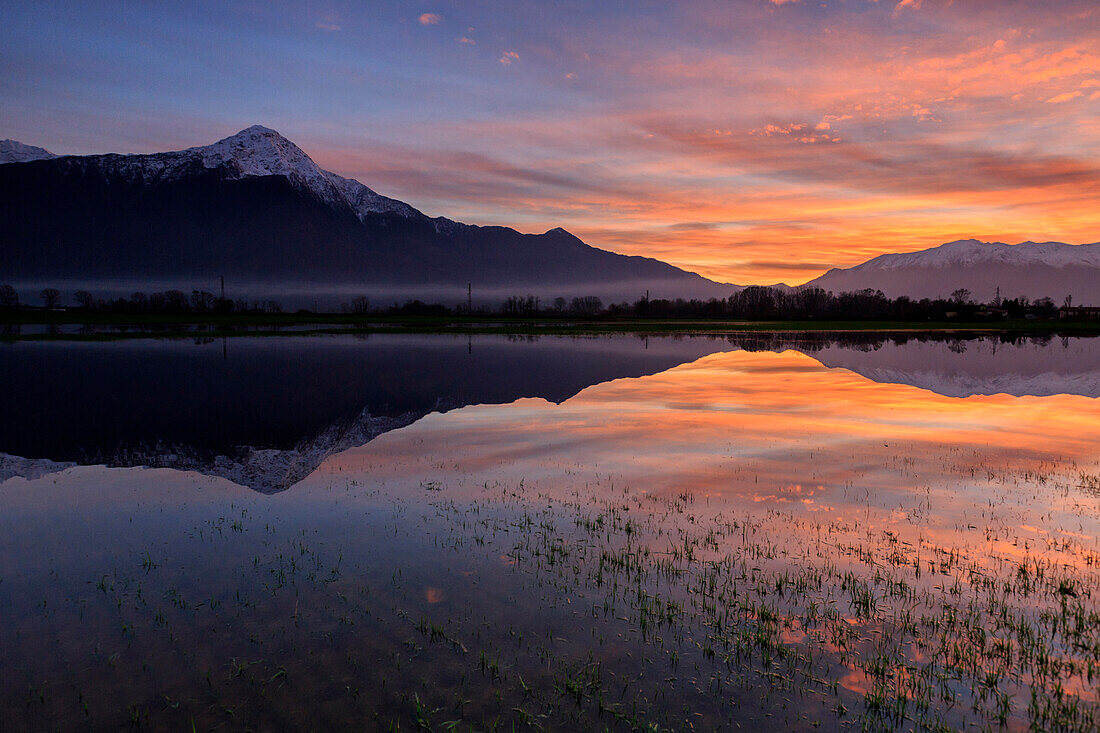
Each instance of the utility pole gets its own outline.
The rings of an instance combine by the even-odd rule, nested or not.
[[[220,276],[221,284],[221,300],[224,301],[225,299],[225,280],[224,275]]]
[[[468,290],[467,311],[467,315],[472,315],[472,283],[468,283]]]

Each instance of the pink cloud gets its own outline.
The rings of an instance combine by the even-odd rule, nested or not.
[[[1083,95],[1082,91],[1074,91],[1057,95],[1046,100],[1047,104],[1058,104],[1070,101]]]
[[[499,59],[501,64],[509,65],[515,61],[518,61],[520,57],[518,53],[513,51],[504,51]]]
[[[437,25],[441,23],[443,19],[442,16],[435,13],[424,13],[419,16],[418,20],[421,25]]]

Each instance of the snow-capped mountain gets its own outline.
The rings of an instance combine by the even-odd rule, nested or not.
[[[236,134],[209,145],[176,152],[143,156],[119,156],[141,172],[160,171],[163,180],[183,177],[196,159],[207,169],[223,169],[228,180],[280,175],[335,208],[348,207],[361,221],[371,214],[394,213],[407,218],[425,216],[407,204],[378,194],[356,180],[347,179],[322,169],[300,148],[274,130],[255,124]]]
[[[405,203],[380,195],[358,182],[321,169],[303,150],[274,130],[257,124],[209,145],[156,154],[113,154],[71,157],[83,165],[132,183],[159,185],[183,180],[200,169],[220,172],[225,181],[279,175],[334,208],[348,208],[362,220],[372,213],[396,213],[404,217],[424,216],[420,212]],[[0,146],[0,163],[25,162],[59,157],[43,149],[6,139]]]
[[[833,270],[805,284],[836,292],[853,291],[868,288],[881,290],[890,297],[905,295],[915,298],[949,297],[956,289],[968,289],[974,299],[984,302],[993,299],[999,293],[1002,298],[1028,297],[1033,300],[1048,296],[1060,304],[1068,294],[1076,304],[1100,304],[1100,243],[1076,245],[1054,242],[1026,242],[1014,245],[970,239],[956,241],[917,252],[881,255],[851,268]]]
[[[1032,265],[1047,265],[1055,267],[1080,266],[1100,267],[1100,244],[1084,245],[1073,245],[1057,242],[1025,242],[1014,245],[970,239],[955,241],[917,252],[880,255],[851,270],[895,270],[913,267],[942,268],[953,267],[968,267],[991,264]]]
[[[55,158],[57,156],[43,148],[24,144],[10,139],[0,140],[0,164],[7,163],[16,163]]]
[[[650,258],[629,257],[593,248],[559,227],[537,236],[502,227],[479,227],[427,216],[406,203],[379,194],[361,183],[321,169],[302,149],[273,130],[254,125],[210,145],[157,154],[42,157],[0,165],[0,221],[4,221],[6,246],[0,253],[0,280],[25,283],[109,282],[131,290],[208,285],[219,276],[249,288],[250,297],[310,292],[309,301],[328,292],[380,293],[426,298],[464,296],[468,282],[485,298],[528,292],[545,297],[597,295],[608,300],[636,299],[649,289],[654,297],[725,297],[733,289]]]

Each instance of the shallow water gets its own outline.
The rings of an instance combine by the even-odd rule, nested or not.
[[[747,339],[392,337],[231,341],[229,357],[192,343],[18,344],[0,358],[0,371],[39,386],[69,378],[58,393],[76,402],[63,440],[38,422],[27,437],[6,429],[0,452],[75,461],[115,389],[133,386],[145,419],[107,419],[128,444],[197,446],[212,454],[229,446],[309,456],[309,472],[270,496],[231,482],[224,461],[195,462],[196,471],[81,466],[0,484],[0,609],[3,613],[0,704],[17,727],[261,727],[519,727],[706,728],[743,726],[1088,728],[1096,725],[1100,643],[1100,379],[1100,343],[1085,339],[1024,342],[754,337]],[[316,439],[350,416],[386,412],[407,420],[381,426],[360,446]],[[64,421],[64,399],[42,407]],[[209,424],[222,432],[203,443]]]

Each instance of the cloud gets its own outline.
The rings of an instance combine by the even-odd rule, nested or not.
[[[816,132],[809,131],[809,125],[805,123],[795,123],[781,126],[769,123],[761,127],[750,130],[748,135],[769,137],[778,136],[785,136],[792,140],[805,144],[831,142],[840,142],[839,138],[833,137],[827,133],[831,126],[825,121],[813,127]],[[714,130],[715,134],[729,136],[733,132],[729,130]]]
[[[1046,100],[1047,104],[1058,104],[1070,101],[1083,95],[1082,91],[1074,91],[1057,95]]]
[[[421,25],[437,25],[441,23],[443,19],[442,16],[435,13],[424,13],[419,16],[418,20]]]
[[[723,4],[709,13],[693,5],[661,27],[659,33],[627,18],[623,27],[547,26],[525,44],[521,67],[545,72],[536,82],[549,106],[537,113],[520,105],[483,119],[425,121],[386,139],[403,144],[403,150],[363,163],[364,182],[430,212],[477,223],[513,225],[525,231],[543,231],[561,224],[590,243],[629,254],[655,257],[731,282],[772,282],[812,276],[830,266],[847,266],[888,251],[916,249],[978,234],[1010,242],[1039,237],[1064,241],[1095,241],[1095,206],[1100,195],[1100,121],[1088,113],[1100,97],[1100,13],[1077,19],[1070,29],[1063,18],[1094,0],[1052,0],[1060,10],[1009,0],[1013,4],[1013,29],[997,21],[1001,14],[990,0],[964,3],[879,0],[877,5],[798,3],[784,10],[814,10],[812,16],[780,11],[772,2]],[[568,71],[600,97],[584,109],[571,105]],[[520,53],[496,51],[500,64],[519,64]],[[507,100],[513,92],[498,87],[491,93]]]
[[[457,43],[471,45],[476,45],[476,40],[464,36],[457,39],[456,40]]]
[[[340,31],[341,27],[338,22],[338,18],[331,15],[326,15],[316,22],[316,27],[323,30],[335,32]]]
[[[811,262],[792,260],[754,260],[743,263],[743,266],[754,269],[774,271],[783,271],[802,272],[826,270],[835,266],[833,262]]]

